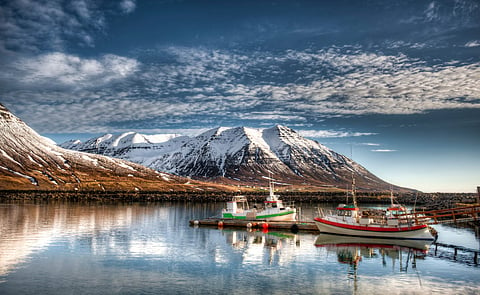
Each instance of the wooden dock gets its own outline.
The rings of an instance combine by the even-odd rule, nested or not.
[[[301,231],[318,232],[318,229],[314,222],[300,221],[277,221],[255,220],[224,219],[222,218],[205,218],[207,219],[195,220],[189,220],[190,225],[207,226],[213,226],[221,228],[226,227],[235,227],[269,230],[269,229],[276,230],[286,230],[295,233]]]

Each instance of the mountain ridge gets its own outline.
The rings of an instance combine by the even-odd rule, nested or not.
[[[259,186],[266,185],[268,176],[272,174],[277,181],[295,187],[330,187],[344,190],[350,187],[354,177],[358,188],[367,191],[387,191],[391,189],[398,191],[414,191],[387,183],[371,173],[361,165],[315,141],[303,137],[291,128],[280,125],[276,125],[270,128],[257,129],[246,127],[219,127],[208,130],[195,137],[178,136],[159,143],[137,143],[131,142],[117,149],[111,145],[103,149],[101,137],[89,139],[87,145],[79,143],[68,146],[76,150],[93,152],[129,160],[144,165],[153,169],[195,179],[230,184]],[[124,134],[116,135],[109,134],[109,138],[121,137],[125,138]],[[92,142],[96,142],[96,148],[92,146]]]
[[[41,136],[1,104],[0,106],[0,190],[97,190],[105,191],[110,190],[133,191],[147,190],[152,191],[170,191],[174,190],[193,191],[199,189],[219,189],[213,185],[189,180],[189,179],[153,170],[139,164],[120,159],[65,149],[58,146],[51,140]],[[226,188],[221,188],[228,191],[232,189]]]

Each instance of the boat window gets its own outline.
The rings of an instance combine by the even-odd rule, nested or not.
[[[337,215],[340,216],[350,216],[352,215],[350,210],[337,210]]]

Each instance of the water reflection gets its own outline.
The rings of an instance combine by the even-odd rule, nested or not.
[[[383,267],[387,265],[387,259],[389,259],[394,267],[398,259],[398,266],[400,271],[407,271],[409,264],[414,268],[416,267],[416,260],[425,258],[431,245],[429,242],[420,240],[400,240],[386,239],[364,238],[327,234],[320,234],[315,241],[315,247],[324,247],[328,251],[336,253],[339,263],[350,264],[355,270],[362,259],[381,258]]]
[[[262,264],[264,263],[270,265],[285,265],[295,257],[295,251],[300,248],[300,235],[292,234],[285,232],[273,232],[253,230],[223,230],[227,243],[231,245],[234,249],[242,253],[242,264]]]
[[[33,203],[14,202],[0,204],[0,294],[51,294],[80,293],[99,294],[106,293],[141,294],[186,294],[225,294],[263,293],[274,294],[342,294],[346,293],[379,294],[393,286],[402,292],[390,292],[396,294],[448,293],[453,290],[474,294],[478,289],[479,268],[434,257],[430,254],[424,257],[429,245],[390,244],[373,240],[364,241],[353,238],[303,233],[248,231],[244,229],[218,229],[214,227],[190,227],[187,221],[215,215],[223,207],[223,203],[192,204],[188,203],[160,203],[146,204],[45,202]],[[459,233],[453,237],[470,238],[474,234],[462,229],[456,229]],[[456,242],[448,240],[447,229],[442,229],[442,237],[449,243]]]
[[[169,203],[152,206],[145,204],[103,204],[99,202],[76,204],[65,202],[50,202],[38,204],[29,203],[23,204],[0,204],[0,233],[2,238],[0,242],[0,276],[6,275],[16,266],[26,262],[31,255],[43,251],[57,243],[65,243],[72,248],[79,247],[87,248],[93,255],[140,256],[148,254],[159,256],[165,254],[166,244],[165,239],[151,234],[151,230],[142,228],[141,224],[156,225],[160,228],[176,227],[179,219],[184,220],[189,217],[182,215],[182,211],[172,210]]]

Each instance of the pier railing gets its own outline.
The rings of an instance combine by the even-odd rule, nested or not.
[[[397,216],[404,216],[410,218],[414,220],[416,224],[429,224],[452,223],[474,221],[480,221],[480,205],[476,204],[478,205],[467,206],[445,209],[425,211],[415,212],[404,214],[400,214]]]

